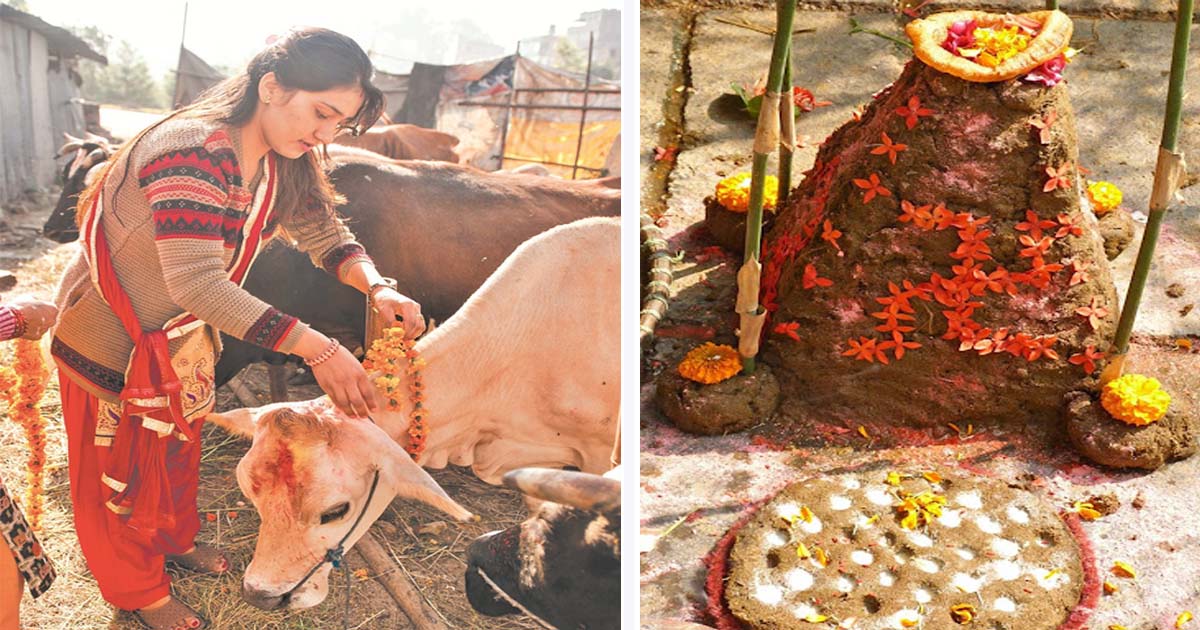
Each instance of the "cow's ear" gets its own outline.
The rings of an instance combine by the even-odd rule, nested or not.
[[[380,464],[382,472],[391,482],[400,496],[421,501],[441,510],[459,521],[465,522],[474,518],[472,513],[449,497],[433,478],[422,468],[413,461],[409,454],[381,430],[373,425],[367,425],[379,432],[379,436],[374,439],[384,452],[384,456]]]
[[[214,423],[229,432],[242,437],[252,438],[255,430],[258,408],[241,408],[220,413],[212,412],[205,417],[206,421]]]

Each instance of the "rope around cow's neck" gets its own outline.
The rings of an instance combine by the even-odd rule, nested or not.
[[[477,566],[476,571],[480,576],[493,590],[497,595],[510,605],[517,609],[524,614],[530,617],[542,626],[550,630],[557,630],[557,628],[529,610],[508,594],[500,587],[484,572],[482,568]]]

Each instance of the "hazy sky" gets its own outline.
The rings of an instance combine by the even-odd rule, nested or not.
[[[390,0],[295,0],[279,1],[233,0],[193,0],[188,3],[187,47],[213,65],[241,65],[263,46],[267,37],[293,26],[324,26],[351,36],[365,49],[407,57],[422,55],[420,50],[404,50],[404,42],[398,40],[407,27],[421,33],[438,29],[454,32],[454,22],[468,18],[508,53],[514,50],[518,39],[545,34],[553,23],[561,34],[584,11],[609,8],[621,9],[622,0],[522,0],[513,3],[479,0],[402,1]],[[144,55],[155,76],[175,66],[183,21],[185,0],[26,0],[30,12],[57,26],[94,25],[112,36],[128,41]],[[440,61],[437,51],[429,51],[429,57],[411,61]]]

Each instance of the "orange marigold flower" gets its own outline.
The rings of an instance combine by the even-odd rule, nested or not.
[[[735,212],[747,212],[750,205],[750,194],[752,179],[752,173],[740,173],[722,179],[717,185],[715,194],[717,202],[726,209]],[[764,180],[763,197],[763,209],[774,210],[776,206],[778,197],[778,181],[776,177],[771,175],[766,175]]]
[[[1119,207],[1122,201],[1123,195],[1119,188],[1109,182],[1103,181],[1091,183],[1087,189],[1087,194],[1093,205],[1093,208],[1096,215],[1103,215]]]
[[[679,374],[687,379],[704,384],[714,384],[728,379],[737,374],[742,368],[742,360],[735,349],[727,345],[718,345],[711,342],[706,343],[690,351],[681,362],[678,367]]]
[[[1105,384],[1101,396],[1101,404],[1114,418],[1133,425],[1146,425],[1161,419],[1167,411],[1171,401],[1170,395],[1162,388],[1158,380],[1138,374],[1126,374]]]

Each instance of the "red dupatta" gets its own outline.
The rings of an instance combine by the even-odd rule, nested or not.
[[[121,417],[101,481],[113,492],[105,504],[112,512],[128,516],[128,525],[152,537],[157,528],[174,526],[173,501],[166,466],[167,438],[178,433],[179,439],[198,440],[200,423],[190,424],[184,417],[181,393],[182,384],[172,365],[168,342],[206,325],[190,313],[183,313],[156,330],[145,330],[139,322],[128,296],[118,281],[101,221],[103,181],[84,220],[81,235],[93,285],[118,318],[134,343],[120,397]],[[230,280],[241,286],[251,264],[263,247],[262,231],[273,210],[276,193],[276,165],[274,156],[268,152],[264,174],[243,229],[243,238],[228,268]]]

